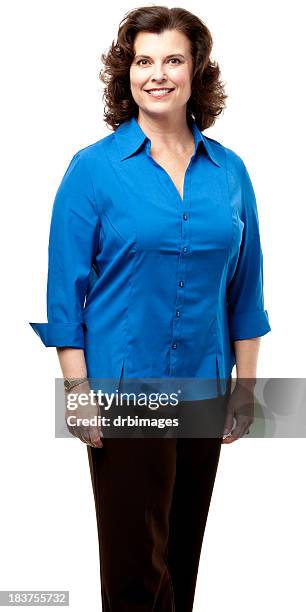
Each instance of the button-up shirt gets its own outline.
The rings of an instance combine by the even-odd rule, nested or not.
[[[202,133],[193,118],[190,125],[194,139],[194,151],[184,177],[183,198],[179,193],[169,174],[151,155],[151,142],[133,116],[124,122],[112,133],[76,152],[70,162],[56,192],[51,219],[48,256],[47,305],[47,323],[29,323],[46,346],[84,348],[88,377],[112,379],[158,377],[228,379],[236,362],[233,341],[262,336],[271,330],[263,295],[263,263],[257,207],[253,186],[244,162],[237,153]]]

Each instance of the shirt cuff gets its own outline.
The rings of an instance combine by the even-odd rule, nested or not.
[[[271,331],[267,309],[249,312],[233,314],[228,316],[230,334],[231,340],[240,340],[262,336]]]
[[[47,347],[61,347],[84,348],[84,332],[82,323],[44,323],[28,322],[37,335],[38,335],[43,343]]]

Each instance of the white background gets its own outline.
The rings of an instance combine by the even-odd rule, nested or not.
[[[1,33],[1,180],[2,320],[3,394],[1,404],[1,459],[0,589],[69,589],[72,612],[101,610],[98,549],[94,507],[86,448],[80,440],[54,438],[54,376],[61,376],[55,348],[45,348],[26,321],[46,321],[45,290],[47,267],[47,246],[51,208],[56,189],[70,159],[77,150],[111,133],[103,122],[102,86],[98,78],[101,54],[110,46],[125,12],[140,5],[69,0],[29,1],[2,4]],[[214,38],[213,58],[219,62],[228,95],[226,111],[206,133],[238,153],[247,165],[257,197],[264,261],[265,304],[273,331],[262,338],[258,371],[258,377],[305,377],[305,187],[305,56],[302,2],[252,2],[216,0],[212,2],[181,4],[204,20]],[[305,611],[304,584],[305,558],[305,439],[245,439],[223,446],[203,545],[194,612],[279,610]]]

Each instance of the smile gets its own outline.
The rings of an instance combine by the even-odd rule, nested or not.
[[[158,89],[146,90],[147,93],[152,96],[158,98],[166,97],[168,95],[175,89],[173,88],[167,88],[163,89]]]

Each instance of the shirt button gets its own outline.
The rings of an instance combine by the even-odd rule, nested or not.
[[[177,348],[177,344],[175,343],[172,344],[172,349],[176,349]]]
[[[185,247],[183,247],[183,251],[185,254],[188,250],[188,249],[185,245]]]
[[[183,219],[186,220],[188,219],[188,217],[187,213],[184,213],[183,215]]]
[[[184,286],[184,281],[182,280],[179,281],[179,286],[182,287]]]
[[[180,312],[178,309],[176,312],[176,317],[179,317],[180,316]]]

